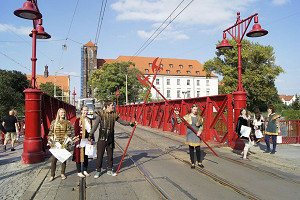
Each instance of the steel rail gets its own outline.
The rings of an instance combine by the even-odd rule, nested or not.
[[[127,153],[127,156],[135,166],[142,175],[143,175],[147,182],[149,182],[155,189],[164,199],[172,199],[165,193],[167,192],[164,192],[162,188],[157,184],[155,182],[142,168],[136,161],[134,161],[132,157]],[[115,141],[116,146],[124,153],[126,151]]]

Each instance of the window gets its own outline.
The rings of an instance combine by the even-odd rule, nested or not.
[[[197,73],[195,74],[200,75],[200,72],[198,71],[195,72]]]
[[[90,50],[88,52],[88,58],[92,58],[93,56],[93,52],[94,51]]]
[[[189,65],[189,68],[192,69],[194,67],[191,65]]]
[[[188,71],[187,70],[187,74],[190,74],[192,72]]]
[[[149,67],[152,67],[152,63],[149,63]]]
[[[171,97],[170,92],[170,90],[167,90],[167,98],[170,98]]]
[[[197,91],[197,97],[200,97],[200,91]]]
[[[209,96],[210,92],[209,90],[206,90],[206,95]]]
[[[150,71],[147,69],[145,69],[145,73],[148,73]]]
[[[200,86],[200,80],[197,80],[197,86]]]
[[[209,86],[209,80],[206,80],[206,86]]]
[[[192,97],[190,95],[190,91],[188,89],[187,94],[187,98],[188,98]]]
[[[167,85],[170,85],[170,79],[167,79]]]
[[[180,70],[177,70],[177,74],[180,74],[181,73]]]
[[[159,94],[156,90],[156,97],[159,98],[161,96]],[[157,88],[157,89],[159,92],[160,88]]]
[[[180,85],[180,79],[177,79],[177,85]]]
[[[160,67],[163,68],[163,64],[160,64]]]
[[[177,90],[177,98],[180,98],[180,90]]]
[[[183,66],[183,65],[179,65],[179,66],[182,70]]]
[[[173,64],[169,64],[170,68],[173,68]]]
[[[187,85],[190,85],[190,80],[187,80]]]
[[[159,85],[159,79],[156,79],[156,85]]]
[[[170,70],[166,70],[168,75],[169,73],[170,75]]]

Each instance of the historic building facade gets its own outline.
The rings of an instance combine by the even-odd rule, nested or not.
[[[201,63],[196,60],[178,59],[164,58],[160,58],[156,64],[160,64],[163,69],[157,76],[154,84],[167,99],[178,99],[199,97],[206,96],[218,95],[218,77],[211,73],[210,76],[206,76],[206,74]],[[116,59],[96,59],[94,53],[93,56],[82,56],[83,62],[88,64],[83,64],[82,75],[82,83],[81,87],[83,92],[86,96],[82,95],[82,97],[89,97],[88,94],[92,94],[92,92],[87,91],[87,81],[90,73],[99,68],[105,63],[122,62],[128,62],[130,59],[135,65],[134,67],[139,69],[144,75],[149,75],[151,82],[154,75],[152,71],[152,63],[155,58],[153,57],[136,57],[132,60],[132,56],[120,56]],[[90,42],[83,46],[83,55],[87,53],[91,50],[95,53],[97,52],[97,47],[92,43]],[[151,88],[152,98],[160,100],[161,99],[158,93],[153,89]],[[95,69],[95,58],[98,62]]]

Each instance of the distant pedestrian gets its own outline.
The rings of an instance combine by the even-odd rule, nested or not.
[[[237,121],[236,131],[239,137],[243,140],[245,145],[242,154],[242,159],[245,160],[250,160],[247,156],[250,149],[254,144],[254,136],[252,132],[251,131],[251,118],[246,107],[242,107],[240,111],[240,115]],[[245,133],[247,133],[246,135],[242,135]]]
[[[275,154],[276,150],[277,141],[277,136],[280,135],[280,115],[275,113],[275,111],[274,106],[270,105],[267,110],[268,112],[267,119],[266,117],[267,127],[265,133],[265,140],[267,147],[267,148],[265,152],[266,153],[272,152],[271,153],[271,154]],[[271,152],[270,146],[270,137],[272,137],[273,147],[272,151]]]
[[[50,127],[48,136],[51,137],[55,138],[55,142],[57,142],[61,145],[62,148],[66,148],[64,145],[65,140],[66,138],[71,136],[71,124],[69,120],[67,120],[66,113],[65,109],[61,108],[59,108],[57,112],[56,119],[52,121]],[[52,154],[51,161],[52,159],[51,166],[51,176],[49,180],[50,182],[54,180],[56,168],[57,158],[53,155]],[[63,180],[66,179],[65,173],[66,165],[66,161],[62,163],[61,168],[61,177]]]
[[[11,140],[11,151],[15,151],[14,146],[16,138],[16,133],[20,132],[19,131],[18,124],[16,117],[14,116],[14,112],[12,109],[10,112],[9,110],[9,115],[4,118],[2,124],[7,132],[5,135],[4,145],[3,149],[4,153],[6,150],[6,146],[8,141]]]
[[[118,113],[114,111],[114,102],[109,100],[104,103],[105,109],[104,111],[99,111],[94,124],[91,131],[91,134],[95,134],[94,133],[99,125],[100,123],[99,132],[99,136],[97,144],[97,170],[95,175],[94,178],[99,178],[101,172],[103,156],[106,148],[108,157],[107,159],[108,165],[107,170],[107,174],[110,175],[114,176],[117,174],[113,172],[113,150],[115,146],[114,141],[114,133],[115,121],[125,126],[129,126],[129,125],[133,127],[138,122],[129,122],[125,121],[120,118]]]
[[[6,131],[2,124],[2,121],[0,119],[0,131],[2,131],[5,135],[6,133]]]
[[[253,120],[252,122],[255,135],[255,142],[258,143],[260,142],[260,140],[263,136],[262,132],[263,132],[265,128],[264,124],[264,120],[263,116],[262,116],[260,111],[259,108],[255,108],[254,111],[254,115]]]
[[[197,135],[188,125],[187,127],[186,138],[186,142],[184,143],[189,145],[189,151],[191,163],[191,168],[194,169],[195,167],[194,151],[196,150],[197,161],[199,167],[204,168],[204,167],[201,160],[201,152],[200,147],[202,143],[202,141],[199,136],[200,136],[203,129],[203,119],[198,112],[198,105],[194,104],[193,104],[191,108],[191,112],[183,117],[192,127],[197,133]],[[177,121],[178,123],[182,123],[184,121],[179,117],[179,113],[178,111],[174,111],[175,115],[176,113]]]
[[[81,140],[83,139],[87,139],[89,140],[88,144],[92,144],[92,141],[90,135],[92,124],[92,120],[87,117],[88,111],[88,107],[85,105],[81,107],[81,114],[79,118],[77,118],[74,124],[74,130],[76,139],[74,140],[75,142],[75,146],[73,154],[73,158],[72,160],[76,162],[77,174],[77,176],[82,178],[86,176],[90,176],[90,175],[87,170],[88,166],[88,157],[85,153],[85,147],[80,147]],[[83,169],[81,169],[81,164],[83,165]]]
[[[15,143],[19,143],[19,140],[21,127],[18,119],[17,112],[18,111],[14,110],[13,109],[14,115],[15,116],[17,120],[17,124],[18,126],[19,132],[16,132],[16,138]]]

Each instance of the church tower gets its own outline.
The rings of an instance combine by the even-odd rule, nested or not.
[[[88,43],[84,45],[81,49],[81,98],[89,98],[94,97],[94,92],[88,86],[88,81],[90,77],[90,74],[97,69],[97,46],[90,41]]]

